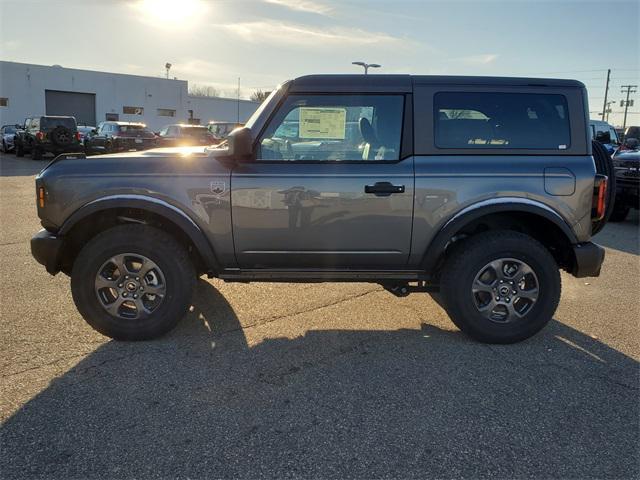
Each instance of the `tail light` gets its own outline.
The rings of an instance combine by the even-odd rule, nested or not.
[[[75,137],[77,141],[81,141],[82,140],[82,136],[80,132],[78,131],[75,133]]]
[[[44,138],[44,133],[42,131],[38,131],[35,136],[37,140],[43,140]]]
[[[42,186],[38,188],[38,204],[40,208],[44,208],[45,204],[45,190]]]
[[[608,176],[598,174],[595,179],[592,206],[592,220],[599,221],[604,218],[606,210],[606,200],[608,184]]]

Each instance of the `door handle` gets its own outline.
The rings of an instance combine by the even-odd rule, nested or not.
[[[377,182],[373,185],[365,185],[364,189],[365,193],[369,193],[373,194],[377,196],[388,196],[394,193],[405,193],[405,185],[394,185],[389,182]]]

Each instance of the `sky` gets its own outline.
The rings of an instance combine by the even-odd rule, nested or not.
[[[357,60],[383,65],[375,73],[486,75],[546,77],[579,79],[588,86],[592,119],[602,111],[607,68],[612,70],[609,100],[616,100],[609,122],[622,124],[621,85],[640,85],[640,1],[514,0],[491,1],[265,0],[0,0],[0,60],[163,77],[165,63],[172,63],[170,75],[197,85],[213,86],[224,96],[235,96],[239,76],[243,98],[257,89],[268,90],[285,80],[310,73],[356,73],[363,70],[350,63]],[[627,123],[640,124],[640,93],[636,93]]]

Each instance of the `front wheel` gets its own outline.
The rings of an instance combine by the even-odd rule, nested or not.
[[[74,263],[71,276],[71,284],[73,299],[81,315],[95,330],[114,339],[127,340],[145,340],[158,337],[172,329],[184,315],[189,307],[196,277],[193,264],[185,249],[171,236],[155,228],[143,225],[122,225],[110,229],[98,235],[83,248]]]
[[[452,321],[464,332],[476,340],[487,343],[514,343],[530,337],[543,328],[551,319],[559,303],[561,288],[559,269],[553,257],[545,247],[528,235],[511,231],[494,231],[476,235],[467,240],[455,250],[445,263],[441,278],[441,289],[445,307]]]

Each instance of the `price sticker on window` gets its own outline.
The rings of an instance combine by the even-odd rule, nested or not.
[[[345,139],[346,125],[346,108],[321,108],[301,107],[299,114],[299,138],[316,139]]]

